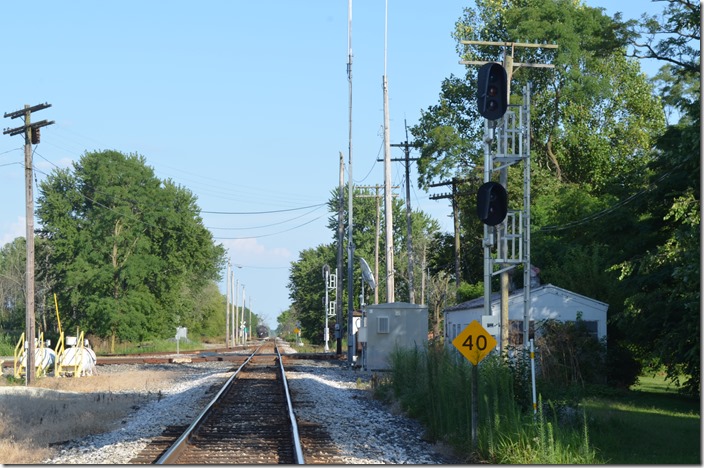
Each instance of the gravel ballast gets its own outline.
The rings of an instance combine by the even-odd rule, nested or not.
[[[344,462],[350,464],[437,464],[460,463],[456,459],[439,450],[437,446],[423,440],[424,428],[416,421],[394,413],[387,407],[373,398],[369,385],[371,374],[352,368],[338,361],[305,360],[287,368],[287,375],[298,418],[313,422],[323,426],[337,446]],[[61,446],[57,455],[42,462],[48,464],[125,464],[135,457],[169,425],[187,425],[213,396],[215,386],[219,386],[231,375],[232,363],[222,362],[184,364],[182,378],[163,390],[158,397],[142,405],[123,421],[119,430],[71,441]],[[114,373],[118,378],[122,365],[100,367],[100,373]],[[288,348],[284,348],[284,352],[296,352]],[[174,365],[162,367],[173,369]]]

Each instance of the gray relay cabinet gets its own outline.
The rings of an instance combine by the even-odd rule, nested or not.
[[[365,369],[370,370],[390,370],[389,358],[396,346],[403,348],[412,348],[417,347],[422,350],[426,345],[428,340],[428,311],[427,306],[401,302],[374,304],[366,307],[365,325],[360,331],[360,341],[366,344]]]

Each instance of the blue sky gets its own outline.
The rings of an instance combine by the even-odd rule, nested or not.
[[[3,85],[0,93],[3,113],[48,101],[52,107],[33,114],[33,121],[48,119],[57,123],[42,129],[42,142],[35,148],[34,163],[39,182],[56,167],[68,167],[86,151],[111,149],[143,155],[160,178],[170,178],[191,190],[198,198],[205,224],[225,247],[254,310],[273,328],[280,312],[288,308],[288,268],[302,250],[331,242],[333,234],[325,228],[328,215],[324,206],[338,182],[339,153],[348,159],[347,0],[171,1],[85,1],[57,2],[41,0],[30,3],[14,2],[3,4]],[[391,143],[405,141],[404,120],[414,126],[422,110],[436,103],[442,79],[463,73],[450,33],[468,1],[389,0],[388,69]],[[383,154],[384,1],[358,0],[353,4],[352,33],[353,65],[353,179],[357,185],[383,184],[383,164],[376,162]],[[0,145],[0,245],[24,234],[23,137],[2,135]],[[452,232],[448,200],[434,201],[418,188],[412,173],[412,206],[438,219],[444,231]],[[605,8],[608,15],[621,10],[626,18],[638,18],[643,11],[658,12],[662,2],[590,0],[586,4]],[[392,163],[394,185],[405,186],[401,163]],[[22,126],[21,119],[3,119],[2,129]],[[289,210],[277,213],[225,215],[204,212],[263,212]],[[402,157],[402,150],[394,147],[392,157]],[[643,68],[651,75],[657,68]]]

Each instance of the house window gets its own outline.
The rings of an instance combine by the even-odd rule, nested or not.
[[[598,321],[585,321],[586,325],[589,332],[593,337],[598,339]]]
[[[509,320],[509,346],[519,346],[523,345],[523,340],[524,336],[523,333],[524,329],[523,324],[524,324],[523,320]],[[535,322],[531,320],[529,323],[529,339],[535,339]]]
[[[389,332],[389,317],[385,316],[381,316],[379,317],[378,318],[378,322],[377,333],[382,334],[388,334]]]
[[[598,340],[598,321],[592,321],[583,320],[579,321],[581,322],[590,336]]]

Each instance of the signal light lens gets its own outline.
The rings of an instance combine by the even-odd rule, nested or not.
[[[496,120],[504,116],[508,106],[508,97],[507,74],[502,65],[498,63],[490,62],[481,67],[478,74],[477,91],[477,104],[480,115],[490,120]]]
[[[500,224],[506,217],[508,210],[508,196],[505,188],[498,183],[494,182],[488,182],[479,187],[477,194],[477,214],[480,220],[486,225],[493,226]]]

